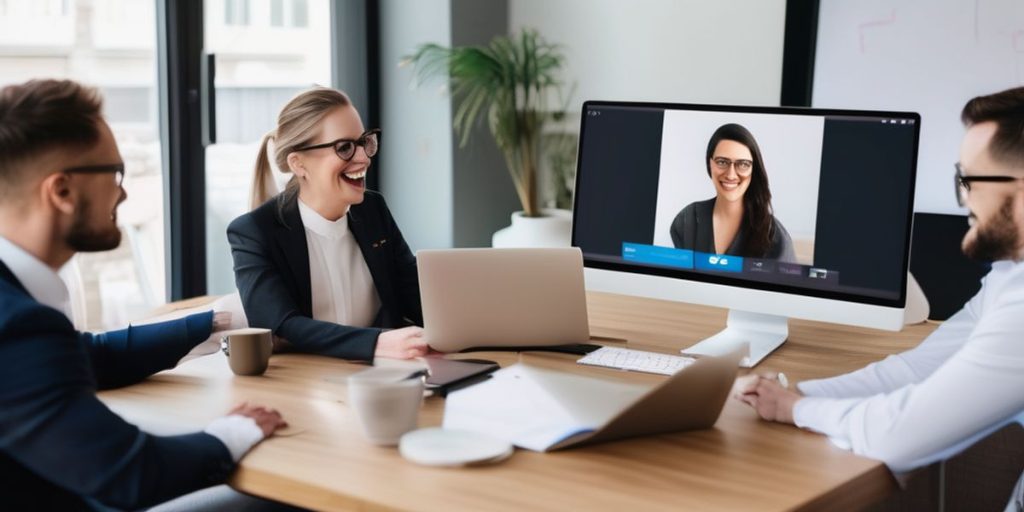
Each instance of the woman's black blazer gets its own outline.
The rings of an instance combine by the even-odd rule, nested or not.
[[[372,328],[351,327],[312,319],[311,281],[307,241],[295,194],[279,194],[256,209],[235,219],[226,230],[233,257],[236,283],[250,326],[272,329],[275,334],[287,340],[298,351],[361,361],[372,361],[381,329],[423,324],[415,259],[380,194],[366,190],[363,202],[352,206],[347,214],[349,227],[365,259],[382,304]]]

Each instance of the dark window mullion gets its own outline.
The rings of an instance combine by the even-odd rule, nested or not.
[[[817,26],[820,0],[788,0],[786,6],[781,93],[780,106],[797,106],[810,107],[812,102]]]
[[[205,152],[202,142],[202,121],[200,96],[203,37],[203,2],[166,0],[157,0],[158,68],[161,146],[164,175],[165,248],[168,300],[177,300],[205,294],[207,289],[205,252]]]
[[[366,0],[366,31],[365,48],[367,67],[366,71],[367,117],[371,126],[381,127],[381,100],[380,45],[380,6],[378,0]],[[368,181],[367,186],[375,190],[380,190],[380,174],[385,167],[378,160],[376,172],[368,174]]]

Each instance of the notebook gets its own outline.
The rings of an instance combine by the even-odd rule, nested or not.
[[[703,357],[653,388],[625,382],[602,379],[518,364],[495,372],[489,381],[451,393],[446,400],[443,428],[461,429],[479,432],[506,440],[521,448],[541,452],[634,437],[709,428],[717,421],[736,377],[738,363],[744,354],[738,351],[722,357]]]

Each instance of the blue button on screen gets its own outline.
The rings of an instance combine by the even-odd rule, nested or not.
[[[694,251],[641,244],[629,243],[623,242],[622,256],[624,260],[642,263],[661,265],[679,268],[692,269],[694,265]]]
[[[696,269],[701,270],[721,271],[732,272],[742,272],[743,266],[743,258],[738,256],[710,254],[697,252],[694,256]]]

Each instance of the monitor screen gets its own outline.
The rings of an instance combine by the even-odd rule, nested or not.
[[[589,101],[583,105],[573,223],[573,245],[580,247],[587,267],[668,277],[902,308],[905,294],[920,118],[915,113]]]

